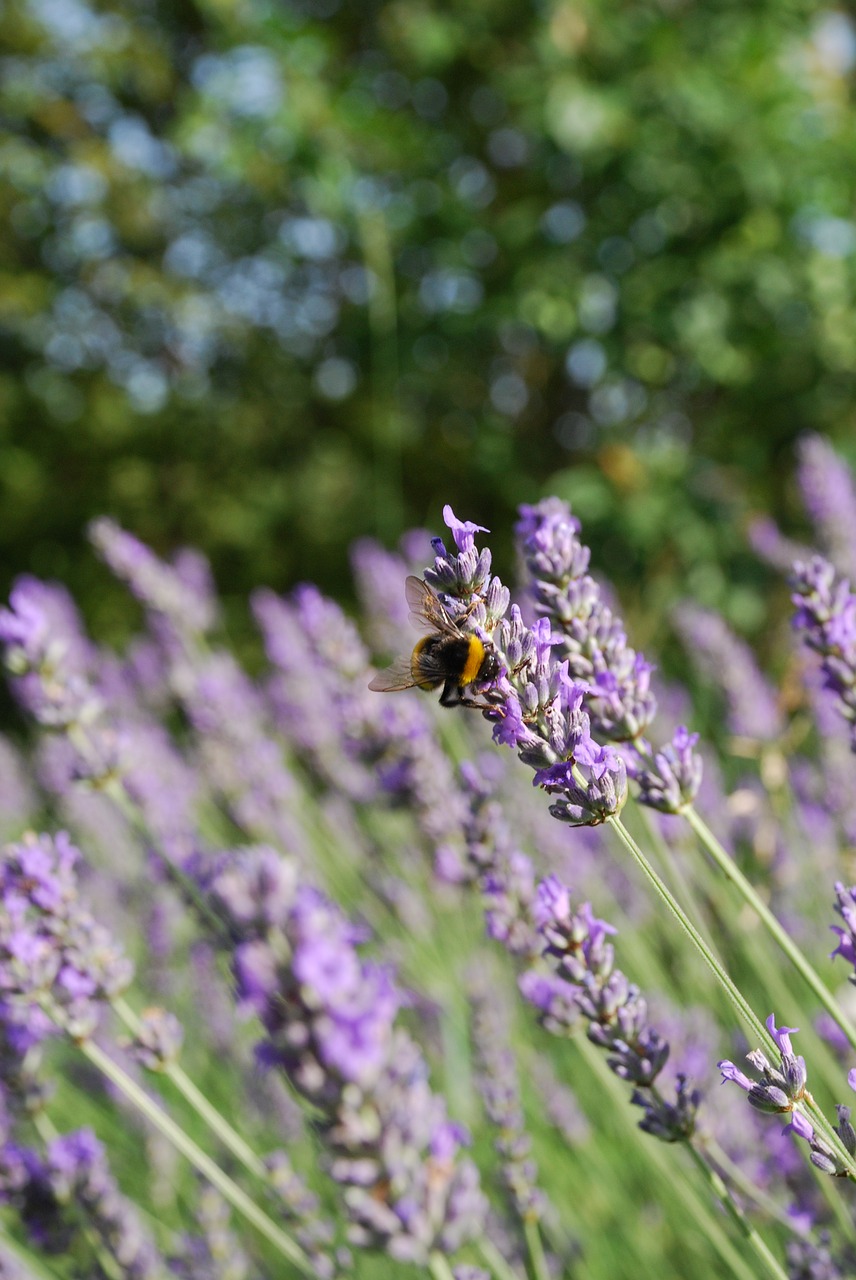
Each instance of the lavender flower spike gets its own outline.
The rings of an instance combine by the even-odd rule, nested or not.
[[[810,1122],[802,1113],[794,1111],[789,1124],[783,1129],[783,1136],[792,1133],[809,1144],[811,1162],[823,1172],[836,1177],[848,1176],[848,1170],[838,1154],[818,1135]],[[850,1122],[850,1109],[839,1104],[836,1109],[840,1122],[832,1127],[850,1156],[856,1155],[856,1132]]]
[[[622,624],[603,600],[600,589],[587,571],[591,553],[578,541],[579,523],[565,503],[553,497],[532,506],[522,506],[516,530],[518,544],[530,579],[530,590],[538,613],[549,620],[557,640],[559,658],[568,658],[570,678],[586,684],[586,706],[596,737],[614,741],[634,740],[644,732],[654,715],[657,705],[649,684],[653,667],[629,646]]]
[[[783,730],[783,720],[774,691],[758,667],[750,647],[733,633],[720,614],[685,601],[674,610],[674,620],[693,666],[704,676],[712,678],[726,696],[728,730],[736,736],[764,742],[774,740]]]
[[[80,855],[65,832],[53,836],[28,834],[21,842],[6,846],[0,866],[0,993],[26,1021],[37,1041],[51,1031],[40,1005],[46,996],[50,999],[52,1020],[75,1038],[89,1037],[97,1024],[99,1005],[121,993],[132,979],[132,965],[115,946],[107,930],[95,920],[78,900],[75,867]]]
[[[627,772],[639,785],[639,802],[665,813],[679,813],[694,801],[702,781],[703,760],[694,750],[700,734],[691,732],[685,727],[679,725],[670,744],[653,754],[653,763],[649,755],[644,756],[635,751],[631,757]]]
[[[831,954],[831,959],[839,955],[856,970],[856,886],[846,886],[841,882],[836,882],[835,889],[837,900],[834,905],[834,910],[843,919],[846,929],[836,925],[830,926],[833,932],[837,934],[839,939],[838,945]],[[849,981],[856,986],[856,972],[849,974]]]
[[[806,508],[819,536],[820,543],[838,570],[845,575],[856,575],[856,493],[850,469],[823,436],[809,433],[798,442],[798,478]]]
[[[531,1140],[526,1131],[515,1058],[510,1043],[510,1029],[506,1012],[496,1000],[495,984],[483,974],[471,983],[472,1030],[478,1068],[476,1084],[482,1097],[486,1113],[496,1131],[494,1145],[501,1162],[502,1181],[521,1221],[537,1222],[543,1215],[546,1200],[538,1185],[538,1168],[531,1154]]]
[[[10,595],[10,609],[0,608],[0,641],[5,647],[5,664],[13,677],[12,686],[17,698],[39,723],[52,728],[59,728],[90,721],[99,715],[101,701],[93,694],[89,673],[93,650],[84,636],[74,603],[63,587],[26,576],[16,579]]]
[[[570,660],[557,661],[554,652],[557,643],[548,618],[541,618],[532,629],[525,626],[519,607],[512,605],[508,619],[509,593],[497,577],[490,578],[490,553],[485,549],[478,554],[474,545],[475,525],[458,520],[447,506],[445,516],[461,549],[458,556],[451,556],[440,539],[433,540],[436,556],[434,567],[425,571],[425,580],[437,590],[446,609],[464,628],[488,634],[504,670],[494,684],[495,705],[484,714],[494,722],[494,740],[517,749],[520,759],[536,771],[535,785],[544,786],[554,798],[550,812],[562,821],[587,825],[602,822],[620,811],[627,797],[626,766],[613,750],[592,741],[589,716],[584,706],[588,686],[572,678]]]
[[[795,607],[794,626],[801,631],[808,646],[821,655],[825,686],[838,696],[840,710],[851,725],[851,749],[856,751],[856,599],[847,580],[839,577],[831,564],[818,555],[806,562],[798,561],[793,565],[791,581],[794,591],[792,598]]]
[[[519,983],[523,996],[539,1009],[544,1026],[555,1034],[566,1034],[578,1016],[588,1022],[588,1039],[608,1053],[607,1064],[616,1075],[636,1086],[632,1101],[646,1111],[639,1127],[667,1142],[688,1140],[695,1128],[695,1115],[702,1098],[680,1077],[675,1104],[668,1103],[653,1087],[669,1056],[669,1045],[648,1022],[647,1004],[637,987],[614,967],[614,950],[608,939],[615,931],[612,926],[596,918],[587,902],[574,912],[568,888],[552,875],[539,885],[536,915],[548,972],[533,966],[522,975]]]
[[[92,544],[116,576],[128,584],[131,591],[142,604],[165,619],[185,638],[202,635],[211,630],[217,620],[217,608],[207,563],[198,553],[187,551],[178,554],[172,566],[162,562],[148,547],[109,518],[102,517],[90,523],[89,534]]]
[[[299,880],[296,866],[268,848],[253,848],[225,855],[216,869],[202,871],[202,886],[226,922],[235,945],[232,963],[240,1002],[260,1018],[267,1035],[258,1052],[264,1063],[284,1069],[295,1088],[319,1110],[318,1125],[326,1136],[332,1177],[341,1185],[350,1223],[350,1240],[359,1246],[384,1250],[397,1260],[424,1263],[433,1248],[450,1253],[481,1232],[485,1208],[475,1165],[460,1156],[469,1139],[464,1130],[449,1120],[443,1099],[429,1088],[427,1065],[418,1047],[395,1021],[402,999],[389,968],[364,960],[356,947],[365,937],[320,892]]]
[[[117,1273],[129,1280],[163,1280],[167,1270],[133,1205],[121,1195],[108,1167],[104,1149],[90,1130],[85,1129],[59,1137],[50,1143],[44,1160],[35,1152],[7,1142],[0,1147],[0,1199],[17,1207],[26,1228],[34,1241],[51,1252],[66,1251],[84,1223],[100,1247],[112,1258]],[[93,1274],[102,1274],[100,1267],[93,1266]]]
[[[60,1202],[73,1200],[80,1205],[101,1243],[114,1257],[128,1280],[161,1280],[165,1270],[163,1263],[132,1205],[121,1195],[109,1170],[104,1149],[90,1130],[85,1129],[56,1139],[49,1147],[46,1169],[52,1192]]]

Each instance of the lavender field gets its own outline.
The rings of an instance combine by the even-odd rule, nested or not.
[[[455,0],[6,0],[0,22],[0,1280],[685,1280],[842,1280],[856,1272],[856,793],[856,15],[825,0]]]
[[[766,520],[752,530],[757,553],[790,579],[794,625],[770,637],[776,683],[720,617],[686,601],[674,619],[699,678],[722,711],[715,744],[699,738],[687,690],[659,678],[652,655],[635,651],[575,516],[556,498],[521,508],[515,529],[517,567],[507,583],[493,572],[489,532],[445,507],[442,537],[412,532],[394,554],[363,538],[350,557],[362,610],[356,621],[308,582],[284,597],[260,588],[250,601],[267,660],[250,676],[230,652],[207,562],[189,549],[164,562],[108,518],[91,525],[91,546],[140,606],[138,631],[121,652],[96,643],[62,583],[19,577],[0,619],[9,685],[30,726],[25,747],[2,741],[3,850],[0,918],[3,1126],[0,1154],[3,1276],[170,1277],[389,1276],[428,1271],[438,1280],[661,1275],[835,1277],[852,1274],[856,1132],[850,1122],[856,952],[854,740],[856,493],[850,473],[823,439],[805,439],[798,478],[815,534],[812,546],[793,546]],[[409,573],[422,579],[456,633],[477,637],[498,660],[491,679],[463,683],[460,707],[442,708],[419,688],[387,695],[368,688],[379,661],[413,647],[404,588]]]

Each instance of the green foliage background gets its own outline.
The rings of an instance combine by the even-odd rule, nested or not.
[[[644,610],[635,639],[646,642],[675,594],[688,589],[750,633],[761,625],[767,602],[744,548],[741,521],[749,509],[771,508],[788,524],[792,444],[803,430],[824,430],[846,450],[852,433],[856,324],[854,301],[853,26],[846,12],[807,2],[554,0],[530,5],[494,0],[448,5],[419,0],[343,5],[334,0],[212,0],[202,3],[11,0],[4,10],[1,181],[0,543],[5,580],[23,569],[60,577],[108,624],[124,609],[83,547],[86,519],[106,510],[161,551],[185,541],[205,549],[240,620],[240,600],[260,580],[282,588],[308,576],[340,596],[347,593],[346,545],[364,531],[391,541],[410,523],[438,527],[444,501],[507,538],[515,504],[553,490],[573,500],[602,569]]]

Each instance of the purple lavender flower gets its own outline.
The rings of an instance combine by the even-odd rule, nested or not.
[[[467,1135],[448,1121],[443,1100],[429,1089],[426,1065],[418,1048],[395,1023],[401,998],[389,968],[364,959],[356,948],[364,936],[321,893],[296,879],[294,868],[272,850],[250,849],[224,856],[212,870],[203,873],[202,886],[225,921],[235,944],[233,966],[239,1000],[260,1018],[267,1035],[260,1053],[267,1064],[283,1068],[296,1088],[318,1108],[329,1149],[331,1175],[343,1186],[352,1242],[365,1247],[382,1248],[400,1260],[424,1261],[433,1247],[451,1252],[480,1231],[485,1208],[474,1166],[459,1156]]]
[[[661,750],[645,755],[636,750],[630,755],[629,775],[639,786],[639,802],[665,813],[679,813],[694,801],[702,781],[703,764],[700,756],[694,750],[699,738],[698,733],[690,733],[686,727],[679,726],[669,744]],[[645,767],[650,761],[651,767]]]
[[[839,577],[831,564],[819,556],[814,556],[811,561],[794,563],[791,581],[794,591],[792,598],[795,607],[794,626],[801,631],[808,646],[821,655],[825,686],[836,695],[841,711],[851,726],[851,749],[856,750],[856,728],[852,727],[856,721],[856,597],[851,593],[848,581]]]
[[[850,577],[856,574],[856,492],[849,467],[838,455],[827,440],[820,435],[810,434],[802,437],[798,444],[798,480],[807,512],[816,530],[821,546],[839,572]]]
[[[306,840],[297,815],[298,785],[284,762],[281,746],[274,736],[261,692],[227,651],[215,651],[193,663],[193,675],[182,682],[181,700],[197,736],[199,755],[207,778],[240,830],[250,839],[271,840],[290,854],[304,859]]]
[[[130,1042],[129,1047],[132,1057],[147,1070],[161,1073],[177,1060],[183,1042],[184,1032],[180,1022],[172,1013],[159,1008],[147,1008],[140,1014],[139,1025]]]
[[[251,1274],[251,1262],[240,1246],[230,1227],[230,1213],[228,1204],[214,1188],[200,1181],[194,1213],[198,1227],[198,1234],[185,1234],[181,1240],[179,1253],[169,1259],[169,1274],[179,1280],[248,1280]]]
[[[65,832],[54,836],[28,834],[20,843],[6,846],[0,870],[0,990],[38,1040],[48,1031],[40,1002],[45,996],[51,1000],[51,1018],[77,1039],[90,1035],[97,1022],[99,1004],[119,994],[131,981],[132,965],[114,945],[108,931],[94,919],[78,900],[75,870],[79,855]]]
[[[278,1198],[288,1220],[296,1225],[296,1238],[311,1258],[316,1272],[321,1280],[325,1280],[335,1272],[335,1264],[329,1254],[330,1246],[334,1243],[335,1233],[332,1223],[322,1215],[319,1199],[308,1187],[292,1165],[286,1151],[279,1150],[272,1153],[265,1159],[271,1186]],[[346,1266],[349,1261],[346,1250],[341,1250],[339,1257]]]
[[[32,774],[23,756],[9,740],[0,735],[0,836],[6,839],[18,837],[28,820],[32,821],[38,803]]]
[[[99,702],[88,679],[94,651],[84,636],[76,608],[67,591],[57,584],[45,583],[25,575],[15,581],[10,597],[10,609],[0,609],[0,641],[5,647],[5,662],[13,677],[12,687],[21,704],[44,726],[59,728],[85,721],[98,714]]]
[[[690,1088],[686,1076],[679,1074],[677,1078],[675,1102],[668,1102],[652,1090],[634,1090],[630,1103],[643,1109],[645,1113],[639,1124],[640,1129],[668,1143],[688,1140],[694,1133],[697,1113],[703,1096],[699,1090]]]
[[[558,657],[569,660],[569,677],[586,685],[586,708],[590,716],[595,737],[612,741],[633,740],[643,733],[655,714],[656,704],[649,682],[653,667],[629,646],[625,631],[604,600],[597,585],[587,572],[591,553],[578,541],[579,523],[566,505],[553,497],[533,506],[520,507],[521,517],[516,528],[518,543],[529,577],[529,586],[538,614],[549,619],[559,643]]]
[[[548,1058],[538,1055],[531,1064],[532,1079],[537,1089],[547,1117],[554,1128],[572,1148],[583,1146],[591,1138],[591,1127],[573,1091],[558,1079]]]
[[[838,1177],[847,1176],[847,1168],[835,1150],[821,1138],[805,1115],[797,1111],[793,1111],[789,1124],[784,1127],[783,1134],[793,1133],[795,1137],[802,1139],[809,1145],[811,1162],[824,1173]],[[832,1127],[851,1156],[856,1155],[856,1133],[850,1123],[850,1109],[840,1105],[836,1109],[840,1122]]]
[[[43,1248],[52,1253],[65,1253],[79,1232],[82,1246],[87,1240],[80,1230],[81,1219],[122,1275],[130,1280],[162,1280],[165,1265],[132,1205],[121,1195],[109,1170],[104,1149],[90,1130],[85,1129],[56,1138],[48,1147],[45,1158],[7,1142],[0,1150],[0,1198],[17,1209],[30,1236]]]
[[[534,783],[558,798],[550,807],[551,814],[559,820],[575,825],[596,825],[620,812],[627,795],[627,772],[624,759],[609,747],[599,747],[590,741],[577,747],[573,760],[560,761],[535,773]],[[588,766],[589,778],[579,783],[575,771],[582,763]]]
[[[460,767],[463,786],[470,799],[469,813],[464,828],[469,869],[481,888],[487,934],[514,955],[534,957],[541,951],[534,920],[535,871],[529,858],[513,844],[501,805],[494,798],[493,787],[482,771],[469,761]]]
[[[496,577],[490,577],[491,555],[488,547],[477,553],[474,543],[475,531],[487,531],[472,522],[458,520],[448,503],[443,510],[444,521],[452,532],[459,555],[451,555],[439,537],[430,540],[436,556],[434,564],[424,572],[425,581],[435,590],[444,606],[453,618],[466,621],[469,629],[481,629],[490,633],[507,611],[510,598],[509,592]]]
[[[165,564],[147,546],[110,519],[103,517],[91,522],[89,533],[92,544],[116,576],[127,583],[135,597],[148,609],[165,620],[179,637],[189,639],[204,635],[212,629],[217,619],[217,607],[207,563],[199,553],[188,550],[178,553],[172,566]]]
[[[789,573],[795,560],[807,560],[812,554],[811,548],[785,537],[772,519],[765,517],[756,517],[750,521],[748,528],[748,537],[751,547],[761,559],[782,573]]]
[[[426,570],[425,578],[439,593],[444,607],[467,628],[478,630],[490,637],[505,672],[496,683],[497,705],[485,712],[494,723],[495,740],[516,748],[521,759],[536,771],[536,783],[545,786],[554,797],[551,813],[562,820],[579,824],[598,823],[619,812],[627,796],[625,765],[616,754],[592,741],[589,716],[583,707],[588,688],[571,677],[570,660],[556,662],[549,619],[541,619],[534,628],[526,628],[519,608],[512,606],[510,619],[506,619],[509,596],[497,577],[489,578],[491,560],[487,549],[477,554],[473,541],[477,526],[458,520],[447,506],[443,514],[460,545],[458,556],[451,556],[438,538],[434,543],[437,554],[433,568]]]
[[[52,1192],[60,1204],[74,1203],[81,1208],[103,1247],[113,1256],[128,1280],[153,1280],[162,1276],[164,1267],[154,1245],[131,1204],[121,1195],[109,1170],[104,1149],[90,1130],[84,1129],[56,1139],[48,1148],[45,1172]]]
[[[830,926],[833,932],[838,935],[839,941],[830,958],[840,956],[856,970],[856,886],[846,886],[841,882],[835,882],[836,899],[834,910],[844,920],[845,928],[834,925]],[[856,972],[849,974],[849,981],[856,986]]]
[[[410,633],[409,610],[400,585],[415,568],[405,557],[388,551],[372,538],[359,538],[351,547],[350,558],[362,611],[368,622],[367,634],[372,648],[380,652],[396,653],[405,648]],[[425,535],[425,544],[427,549],[429,537]]]
[[[828,1236],[822,1235],[818,1241],[802,1239],[790,1241],[787,1246],[788,1280],[844,1280],[853,1273],[854,1261],[851,1250],[849,1255],[836,1260],[830,1248]]]
[[[679,1077],[675,1103],[668,1103],[653,1087],[669,1056],[669,1045],[648,1023],[647,1005],[638,988],[614,967],[614,949],[608,938],[616,932],[612,926],[596,918],[587,902],[574,911],[569,890],[556,876],[550,876],[539,885],[536,915],[548,969],[531,968],[522,975],[519,983],[523,996],[538,1009],[545,1026],[555,1034],[566,1034],[579,1016],[588,1023],[588,1039],[606,1051],[608,1065],[615,1074],[636,1086],[632,1101],[646,1110],[640,1127],[665,1141],[687,1140],[692,1134],[701,1095],[688,1087],[685,1077]]]
[[[368,656],[352,624],[334,603],[325,599],[315,588],[301,587],[286,601],[266,591],[254,595],[253,606],[274,671],[269,688],[278,725],[293,745],[295,754],[330,786],[363,804],[384,799],[388,804],[411,808],[434,856],[435,870],[445,880],[459,880],[465,872],[461,834],[466,808],[448,758],[437,743],[428,708],[415,699],[379,699],[367,688]]]
[[[487,548],[477,553],[474,536],[476,532],[489,532],[483,527],[469,521],[459,521],[448,503],[443,510],[443,519],[450,531],[459,554],[455,556],[449,555],[441,538],[432,538],[432,546],[435,552],[435,562],[433,568],[425,573],[425,579],[436,591],[445,604],[450,602],[454,611],[455,602],[462,596],[481,595],[488,590],[491,564],[491,553]],[[484,625],[485,619],[476,616],[473,620],[477,625]],[[507,593],[502,598],[507,609]]]
[[[757,1110],[769,1114],[794,1113],[794,1104],[803,1100],[807,1075],[804,1058],[794,1054],[790,1038],[798,1029],[785,1027],[776,1028],[775,1015],[771,1014],[766,1021],[767,1027],[780,1052],[780,1066],[774,1067],[760,1049],[752,1050],[746,1058],[760,1075],[760,1081],[755,1081],[748,1077],[729,1060],[721,1060],[718,1065],[724,1081],[735,1083],[746,1092],[749,1103]],[[795,1126],[807,1123],[801,1113],[795,1112]]]
[[[546,1200],[538,1185],[538,1168],[531,1154],[531,1140],[526,1131],[516,1065],[510,1045],[510,1031],[507,1013],[496,999],[496,984],[481,973],[470,985],[473,1039],[478,1066],[476,1081],[488,1117],[497,1132],[494,1145],[500,1159],[502,1181],[518,1216],[523,1221],[537,1221],[543,1216]]]
[[[736,736],[770,742],[780,735],[784,726],[774,691],[759,669],[751,649],[732,632],[720,615],[686,601],[676,609],[673,616],[691,661],[701,675],[711,678],[724,691],[727,707],[727,727]]]

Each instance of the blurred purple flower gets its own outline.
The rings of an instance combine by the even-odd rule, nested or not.
[[[389,968],[364,959],[356,949],[363,936],[321,892],[300,881],[290,863],[266,849],[246,849],[222,856],[215,868],[200,868],[200,886],[224,919],[234,944],[233,965],[238,999],[259,1017],[267,1034],[259,1052],[266,1065],[282,1067],[295,1087],[320,1110],[319,1124],[327,1139],[331,1175],[344,1187],[353,1243],[386,1250],[397,1259],[424,1262],[432,1248],[454,1248],[480,1231],[485,1208],[474,1166],[458,1157],[464,1132],[449,1124],[442,1099],[430,1090],[422,1053],[395,1023],[402,999]]]
[[[683,640],[690,659],[699,674],[713,680],[724,693],[727,705],[727,727],[733,735],[763,741],[772,741],[782,733],[784,725],[774,690],[761,672],[750,647],[733,633],[719,614],[686,601],[677,607],[673,615],[677,629]]]
[[[825,438],[816,434],[807,434],[798,441],[798,480],[807,512],[814,526],[820,546],[839,572],[852,578],[856,575],[856,491],[850,469]]]
[[[839,577],[831,564],[818,555],[807,562],[795,562],[790,582],[794,590],[792,598],[795,607],[794,626],[801,631],[808,646],[820,654],[825,686],[837,696],[840,709],[851,726],[851,748],[856,749],[856,611],[856,597],[851,593],[849,582]]]

